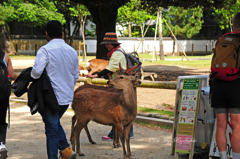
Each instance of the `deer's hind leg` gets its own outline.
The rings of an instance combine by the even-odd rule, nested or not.
[[[94,142],[93,140],[90,133],[87,125],[84,127],[84,128],[88,138],[89,142],[93,144],[96,144],[95,140]]]
[[[80,156],[84,156],[83,152],[82,154],[80,148],[80,134],[82,129],[85,128],[88,123],[88,121],[87,121],[82,118],[81,119],[77,119],[77,123],[74,128],[73,133],[74,131],[73,136],[76,143],[76,150],[78,151],[76,151],[79,155]]]

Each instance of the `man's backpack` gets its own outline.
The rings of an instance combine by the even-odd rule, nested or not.
[[[8,74],[7,67],[4,62],[3,60],[5,55],[5,53],[4,52],[0,52],[0,100],[8,98],[11,92],[11,88],[9,83],[8,80]]]
[[[139,56],[137,52],[127,53],[125,51],[119,50],[117,51],[121,51],[125,56],[127,61],[127,65],[130,67],[134,67],[135,66],[141,62]],[[138,72],[138,78],[141,79],[142,73],[142,67],[141,66],[139,67],[137,67],[134,71],[136,75]]]
[[[219,79],[227,81],[231,81],[236,79],[239,77],[240,73],[240,59],[239,54],[240,40],[240,34],[239,34],[232,32],[233,33],[229,33],[225,34],[221,37],[219,39],[216,43],[216,45],[214,50],[214,54],[212,58],[211,67],[211,78]]]

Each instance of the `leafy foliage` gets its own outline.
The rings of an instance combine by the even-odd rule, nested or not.
[[[139,26],[141,31],[141,33],[143,33],[145,25],[147,21],[148,20],[153,19],[153,18],[152,14],[149,14],[146,9],[142,8],[140,0],[131,0],[131,1],[127,3],[123,6],[118,9],[118,15],[117,19],[118,23],[124,25],[122,26],[129,24],[133,26]],[[140,31],[133,32],[134,36],[141,36],[140,33]]]
[[[185,9],[182,7],[176,7],[172,6],[165,10],[164,9],[163,15],[175,35],[178,36],[190,38],[201,30],[202,26],[203,20],[201,19],[203,15],[202,7],[191,8]],[[157,17],[152,14],[147,12],[147,10],[141,7],[141,4],[139,0],[131,0],[130,2],[123,6],[119,8],[118,13],[118,23],[124,26],[125,26],[130,23],[132,24],[132,28],[134,28],[133,35],[134,36],[140,36],[142,30],[135,27],[139,25],[141,29],[150,19],[155,19],[155,23]],[[166,36],[171,36],[171,33],[164,22],[163,20],[163,35]],[[153,32],[155,31],[154,27],[151,27],[149,31],[149,32]],[[156,25],[153,22],[152,25]],[[127,34],[126,32],[125,35]]]
[[[205,22],[201,19],[203,15],[202,7],[190,8],[185,9],[182,7],[169,7],[169,9],[164,11],[163,13],[164,17],[171,29],[175,35],[176,36],[191,38],[193,35],[198,34],[202,27],[202,23]],[[171,34],[168,28],[165,25],[164,29],[164,33],[163,31],[164,36],[170,36]]]
[[[170,6],[182,7],[187,8],[193,8],[198,7],[200,6],[205,8],[203,9],[212,9],[212,7],[219,8],[224,7],[226,3],[230,3],[232,4],[236,2],[236,0],[142,0],[142,5],[148,5],[148,7],[150,6],[156,9],[156,8],[161,7],[166,8]]]
[[[4,25],[7,20],[12,16],[13,16],[14,12],[14,7],[6,5],[6,3],[4,3],[5,5],[0,4],[0,25]]]
[[[219,9],[214,7],[214,11],[213,14],[216,18],[220,26],[220,27],[222,30],[227,29],[230,31],[231,29],[232,19],[235,13],[236,15],[237,11],[238,13],[240,9],[240,0],[238,0],[234,3],[233,3],[230,1],[226,2],[225,6],[223,8],[219,8]]]
[[[65,23],[65,20],[62,14],[58,13],[56,8],[53,2],[51,2],[48,0],[35,0],[31,2],[23,0],[10,0],[12,1],[5,2],[2,4],[0,4],[1,12],[5,13],[6,14],[1,14],[1,24],[4,24],[13,21],[25,22],[35,26],[46,24],[49,20],[58,20],[63,23]]]

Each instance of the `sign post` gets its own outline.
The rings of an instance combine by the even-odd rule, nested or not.
[[[176,128],[176,135],[173,137],[175,145],[174,147],[175,149],[175,153],[174,158],[177,159],[178,157],[178,153],[184,153],[189,154],[189,159],[192,159],[194,154],[195,137],[196,135],[197,119],[199,106],[200,88],[201,88],[200,83],[200,79],[198,78],[185,78],[183,82],[183,88],[181,94],[181,100],[180,104],[178,117],[174,119],[177,119]]]

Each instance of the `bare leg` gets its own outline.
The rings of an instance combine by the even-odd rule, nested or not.
[[[218,114],[216,115],[217,119],[217,127],[216,136],[216,140],[218,147],[218,148],[220,152],[222,151],[226,151],[227,149],[227,142],[226,135],[227,121],[228,119],[227,114]]]
[[[233,152],[238,153],[240,153],[240,114],[230,114],[231,119],[232,129],[233,129],[232,132],[231,144]]]

